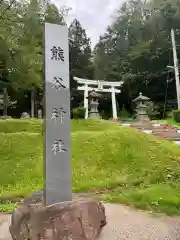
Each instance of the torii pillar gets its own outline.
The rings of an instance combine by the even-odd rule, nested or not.
[[[118,116],[117,118],[117,107],[116,100],[115,91],[115,87],[112,86],[111,89],[112,90],[111,93],[112,106],[113,120],[117,120]]]
[[[88,117],[88,92],[93,90],[97,92],[107,92],[111,93],[112,107],[113,120],[117,120],[117,112],[116,97],[115,93],[119,93],[122,91],[116,87],[121,87],[122,83],[123,84],[122,80],[121,82],[113,82],[94,80],[82,79],[77,77],[73,77],[74,80],[78,82],[78,84],[82,84],[84,86],[78,86],[78,90],[83,90],[84,92],[84,108],[86,109],[85,114],[85,119],[89,118]],[[95,84],[95,88],[94,86]]]
[[[84,93],[84,101],[85,115],[85,119],[89,118],[88,117],[88,84],[85,84],[84,87],[85,88]]]

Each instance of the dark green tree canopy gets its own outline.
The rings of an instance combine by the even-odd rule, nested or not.
[[[152,0],[148,1],[140,0],[126,0],[117,10],[113,17],[113,22],[109,25],[93,50],[91,48],[91,41],[78,19],[74,19],[69,27],[70,72],[71,93],[73,97],[72,103],[72,107],[77,107],[83,100],[83,93],[77,91],[76,82],[73,81],[73,76],[92,79],[99,79],[113,81],[124,81],[122,92],[117,98],[120,108],[124,106],[132,110],[132,99],[135,98],[140,91],[146,95],[162,109],[164,106],[165,99],[167,99],[167,109],[176,108],[176,93],[174,75],[174,71],[167,68],[167,65],[173,65],[172,46],[170,32],[173,27],[175,31],[178,57],[180,58],[180,0]],[[70,10],[67,6],[60,9],[49,0],[27,0],[16,1],[10,6],[8,0],[1,1],[0,16],[0,93],[6,87],[13,100],[19,100],[23,102],[32,90],[36,90],[37,97],[39,102],[43,92],[43,53],[44,55],[43,40],[44,22],[66,25],[66,17]],[[107,104],[105,100],[103,104]]]
[[[168,91],[168,100],[176,102],[176,97],[174,75],[173,71],[168,72],[167,65],[173,65],[172,47],[170,34],[171,28],[175,28],[178,55],[180,58],[180,0],[161,0],[157,1],[153,0],[149,1],[137,0],[128,0],[122,5],[117,12],[117,15],[113,23],[108,27],[106,32],[100,39],[94,50],[94,60],[95,76],[105,79],[113,80],[117,81],[122,80],[124,81],[123,94],[124,103],[130,102],[140,91],[149,96],[154,101],[160,105],[164,105],[166,87],[167,85],[167,78],[174,80],[169,82]]]

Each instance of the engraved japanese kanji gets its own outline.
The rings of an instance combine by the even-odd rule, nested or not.
[[[62,60],[60,61],[64,62],[64,53],[63,49],[59,47],[53,46],[51,50],[52,54],[51,60]]]
[[[54,88],[58,91],[61,89],[67,88],[66,87],[63,83],[63,79],[60,77],[54,77],[53,81],[53,85],[52,88]]]
[[[64,146],[64,144],[63,140],[55,140],[52,146],[52,151],[55,156],[57,153],[63,152],[67,152],[67,150]]]
[[[66,113],[63,108],[53,108],[52,113],[52,115],[51,120],[55,120],[55,121],[59,120],[61,124],[64,122],[64,116]]]

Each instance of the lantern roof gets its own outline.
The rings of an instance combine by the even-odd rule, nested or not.
[[[142,95],[142,93],[140,92],[138,97],[133,100],[133,102],[147,101],[151,99],[147,97]]]
[[[102,94],[97,93],[95,90],[92,90],[89,94],[87,98],[102,98]]]

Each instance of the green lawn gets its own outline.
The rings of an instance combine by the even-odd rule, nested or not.
[[[161,141],[150,135],[140,133],[134,129],[129,128],[116,125],[106,121],[80,120],[73,120],[71,123],[72,148],[73,192],[81,192],[107,190],[101,197],[104,201],[123,203],[135,206],[144,209],[150,209],[163,212],[170,214],[180,214],[180,148],[168,141]],[[43,155],[41,127],[41,121],[29,120],[0,120],[0,159],[1,163],[0,172],[0,211],[9,211],[15,206],[11,202],[7,204],[7,201],[17,197],[29,195],[32,191],[42,188],[43,184]]]

